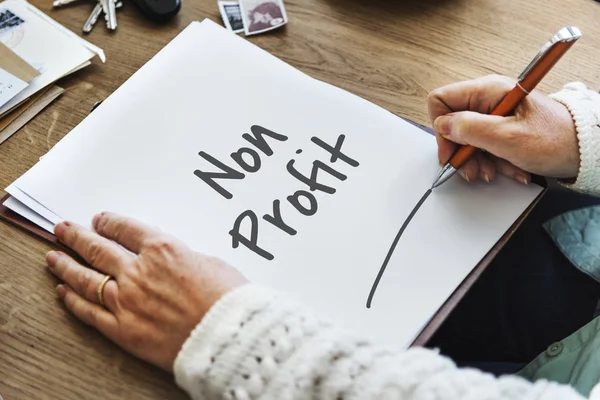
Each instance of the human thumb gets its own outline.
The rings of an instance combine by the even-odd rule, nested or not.
[[[453,142],[464,145],[468,144],[487,151],[496,155],[500,156],[505,146],[505,139],[512,125],[507,117],[495,116],[469,111],[462,111],[440,116],[434,121],[434,130],[443,137]]]

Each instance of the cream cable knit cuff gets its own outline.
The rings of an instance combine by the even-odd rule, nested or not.
[[[251,284],[246,284],[231,291],[224,296],[213,306],[196,327],[184,344],[174,363],[174,373],[177,384],[191,394],[195,392],[201,384],[217,387],[225,387],[238,365],[233,364],[219,363],[215,366],[214,355],[224,350],[223,346],[227,346],[229,341],[235,340],[240,328],[244,326],[244,322],[250,317],[249,313],[253,310],[268,307],[269,303],[275,300],[275,293]],[[198,382],[198,377],[207,377],[208,375],[213,379],[212,383]],[[239,354],[240,359],[245,358]],[[205,398],[204,396],[192,398]]]
[[[568,84],[559,92],[550,95],[550,97],[566,106],[573,118],[577,132],[577,136],[579,141],[580,155],[580,167],[577,179],[573,184],[568,184],[562,183],[564,186],[577,191],[594,195],[600,195],[600,94],[586,88],[585,84],[578,82]]]
[[[232,291],[217,302],[192,333],[180,351],[174,366],[176,382],[195,399],[252,400],[256,399],[357,400],[367,399],[420,400],[432,399],[439,400],[477,399],[500,400],[583,400],[571,388],[543,381],[533,384],[516,377],[495,378],[476,370],[459,369],[448,359],[430,350],[419,348],[396,352],[375,346],[326,322],[321,321],[306,309],[274,291],[248,284]]]

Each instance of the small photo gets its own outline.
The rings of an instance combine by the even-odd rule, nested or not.
[[[219,7],[222,18],[226,28],[231,31],[235,33],[242,32],[244,31],[244,27],[241,10],[238,1],[219,1]]]
[[[269,1],[261,3],[249,11],[250,26],[248,28],[250,32],[263,31],[280,25],[284,23],[284,15],[282,10],[277,3]]]
[[[224,7],[228,19],[231,26],[232,30],[237,31],[243,31],[244,28],[240,9],[238,5],[225,5]]]
[[[24,20],[16,15],[12,12],[8,9],[0,11],[0,36],[25,22]]]

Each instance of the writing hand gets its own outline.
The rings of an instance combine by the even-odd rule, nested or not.
[[[178,240],[134,220],[110,213],[103,213],[93,218],[95,233],[75,224],[66,222],[55,226],[55,233],[59,240],[77,253],[97,270],[88,268],[63,252],[53,251],[46,254],[50,271],[66,283],[57,287],[58,296],[64,300],[66,307],[81,321],[94,327],[111,340],[134,355],[168,371],[172,371],[174,361],[185,340],[215,302],[232,289],[245,283],[245,278],[236,270],[220,260],[194,252]],[[114,277],[104,287],[104,308],[99,303],[97,289],[106,275]],[[117,243],[132,252],[124,251]]]
[[[430,93],[428,100],[429,112],[437,137],[439,162],[443,164],[447,162],[457,148],[457,144],[469,144],[487,152],[477,152],[458,172],[469,182],[480,178],[488,182],[494,181],[497,172],[527,184],[531,178],[530,173],[557,178],[573,178],[577,176],[580,162],[577,136],[572,117],[565,106],[535,90],[517,107],[513,116],[502,117],[489,115],[500,101],[515,85],[516,81],[502,76],[492,75],[468,81],[451,84],[437,89]]]

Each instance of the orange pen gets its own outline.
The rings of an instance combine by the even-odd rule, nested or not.
[[[540,82],[544,77],[575,42],[581,37],[581,33],[579,29],[575,27],[563,27],[545,44],[535,57],[520,75],[516,85],[500,102],[490,115],[505,116],[510,115],[520,103]],[[469,145],[459,147],[449,160],[440,170],[432,186],[432,189],[439,186],[455,174],[473,154],[478,149]]]

